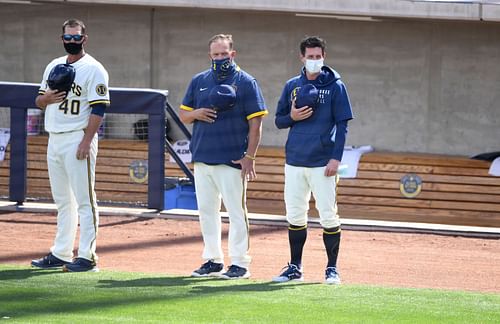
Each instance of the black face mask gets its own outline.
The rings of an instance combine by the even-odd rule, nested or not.
[[[226,58],[222,59],[216,60],[214,58],[212,61],[212,70],[216,77],[218,81],[225,80],[228,76],[232,75],[235,70],[235,65],[231,60],[230,58]]]
[[[65,48],[66,52],[72,55],[74,55],[78,54],[82,51],[83,43],[76,43],[73,42],[69,43],[63,43]]]

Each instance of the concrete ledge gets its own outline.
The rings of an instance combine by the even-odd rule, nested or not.
[[[385,17],[441,19],[466,20],[481,20],[480,4],[474,1],[467,3],[433,2],[402,0],[356,0],[334,1],[316,1],[282,0],[273,1],[261,0],[248,1],[244,0],[207,0],[201,1],[179,0],[64,0],[68,3],[92,3],[118,5],[134,5],[158,7],[173,7],[215,9],[246,10],[303,13],[312,13],[324,15],[339,15]]]
[[[352,219],[342,218],[342,228],[346,230],[367,231],[376,231],[406,233],[415,233],[470,237],[500,239],[500,228],[492,227],[467,226],[423,223],[418,223],[387,221],[362,219]],[[103,206],[99,206],[99,213],[104,216],[128,216],[154,218],[193,220],[198,220],[198,211],[194,210],[175,209],[160,211],[143,208],[132,208]],[[0,211],[25,212],[43,212],[45,213],[56,212],[56,208],[54,204],[28,202],[18,206],[15,202],[0,201]],[[286,216],[253,213],[249,213],[249,220],[251,224],[287,226]],[[317,228],[321,227],[318,219],[311,219],[308,226]],[[221,212],[222,220],[228,223],[228,216],[226,212]]]
[[[482,13],[481,17],[483,21],[496,21],[496,22],[500,21],[500,5],[497,5],[486,4],[482,5]]]

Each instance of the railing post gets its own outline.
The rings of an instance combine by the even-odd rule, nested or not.
[[[149,126],[148,143],[148,208],[152,209],[163,210],[164,208],[164,184],[165,172],[164,168],[165,162],[165,146],[164,142],[166,137],[165,128],[165,113],[161,114],[150,114],[148,121]],[[158,139],[160,139],[160,143],[158,143]]]
[[[9,200],[21,204],[25,201],[27,189],[27,131],[26,127],[27,115],[27,109],[19,109],[19,107],[11,107],[10,112],[11,110],[10,130],[11,134],[10,139],[10,166],[9,189]]]

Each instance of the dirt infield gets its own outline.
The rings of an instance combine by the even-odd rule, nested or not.
[[[408,234],[353,231],[343,230],[339,266],[344,284],[365,284],[398,287],[439,288],[500,293],[500,239],[483,239],[421,234]],[[188,275],[201,264],[202,241],[198,222],[189,220],[174,220],[131,217],[102,216],[97,247],[100,269],[162,273],[172,275]],[[0,264],[29,264],[30,260],[46,254],[54,238],[56,218],[54,214],[13,213],[3,211],[0,215]],[[251,254],[253,261],[250,269],[253,279],[269,280],[279,272],[289,259],[287,232],[285,226],[251,225]],[[304,253],[304,270],[306,282],[322,282],[326,258],[323,247],[321,229],[310,227]],[[224,224],[223,245],[227,256],[227,224]]]

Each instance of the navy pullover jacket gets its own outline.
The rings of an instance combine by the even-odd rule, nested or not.
[[[290,128],[286,145],[286,163],[293,166],[312,167],[318,167],[325,166],[331,158],[341,161],[347,130],[347,121],[353,118],[350,102],[346,88],[339,75],[336,71],[327,66],[323,66],[320,75],[314,80],[307,80],[304,67],[301,74],[287,81],[285,85],[277,107],[275,123],[279,129]],[[311,117],[300,121],[293,121],[290,115],[293,91],[306,83],[311,83],[319,89],[319,100]],[[331,134],[335,126],[336,131]]]

